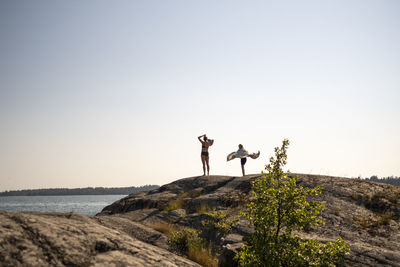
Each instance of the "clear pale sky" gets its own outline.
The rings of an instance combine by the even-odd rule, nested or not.
[[[240,142],[250,152],[262,151],[259,159],[247,161],[246,173],[259,173],[285,137],[290,140],[287,168],[293,172],[355,177],[400,175],[400,0],[288,1],[26,1],[2,0],[0,7],[0,191],[30,188],[107,186],[137,186],[147,184],[164,184],[180,178],[201,175],[200,144],[196,137],[205,133],[216,141],[210,149],[211,174],[241,175],[239,160],[226,162],[226,155],[235,150]]]

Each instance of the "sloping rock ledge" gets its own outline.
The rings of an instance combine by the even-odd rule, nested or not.
[[[0,212],[0,266],[107,266],[201,266],[195,263],[174,254],[164,249],[138,240],[126,232],[104,226],[96,219],[73,213],[55,213],[21,212],[17,213],[9,212]]]

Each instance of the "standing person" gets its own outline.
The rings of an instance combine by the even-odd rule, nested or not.
[[[245,176],[245,171],[244,166],[246,163],[247,159],[246,157],[248,154],[247,150],[245,150],[242,144],[240,144],[238,145],[239,149],[236,153],[237,153],[241,160],[241,163],[242,175]]]
[[[213,140],[212,139],[208,139],[206,135],[205,134],[203,135],[198,137],[198,139],[201,143],[202,144],[201,157],[203,168],[203,174],[205,177],[206,173],[206,166],[207,168],[207,177],[209,174],[210,169],[209,164],[209,155],[208,148],[213,144]],[[201,139],[203,136],[203,140]]]
[[[227,157],[227,161],[229,161],[236,158],[240,158],[241,159],[241,163],[242,175],[245,176],[245,172],[244,165],[246,164],[247,158],[248,157],[255,159],[259,157],[260,153],[260,151],[257,152],[259,153],[255,153],[249,154],[247,150],[245,150],[242,144],[240,144],[238,145],[239,149],[235,152],[230,153]]]

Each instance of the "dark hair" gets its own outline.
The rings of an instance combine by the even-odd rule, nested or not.
[[[239,144],[239,149],[243,149],[243,145],[241,144]]]

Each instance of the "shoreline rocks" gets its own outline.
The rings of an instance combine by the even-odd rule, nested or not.
[[[120,230],[107,227],[86,216],[72,213],[8,212],[0,211],[0,261],[2,266],[194,266],[201,266],[193,262],[172,253],[162,248],[143,242]]]
[[[196,263],[171,252],[166,235],[156,230],[161,225],[174,228],[189,227],[202,231],[203,237],[214,245],[214,250],[220,248],[219,266],[236,266],[233,257],[243,245],[243,237],[253,231],[242,217],[229,234],[223,236],[209,230],[205,231],[202,221],[209,219],[208,210],[218,210],[226,212],[229,218],[236,216],[252,198],[251,193],[251,182],[261,175],[248,175],[244,177],[220,176],[205,176],[184,178],[150,191],[134,193],[106,207],[97,216],[89,217],[73,213],[7,212],[0,211],[0,266],[201,266]],[[324,186],[322,194],[316,198],[325,205],[326,209],[322,211],[321,215],[325,222],[325,226],[298,233],[302,238],[328,241],[340,236],[350,245],[351,252],[345,256],[344,266],[400,266],[400,187],[354,179],[318,175],[298,174],[298,184],[305,187]]]
[[[355,179],[319,175],[299,174],[290,174],[298,176],[298,184],[305,187],[314,187],[322,184],[324,188],[317,200],[325,204],[326,209],[322,211],[321,215],[325,222],[324,226],[299,233],[303,238],[316,239],[323,241],[334,240],[339,235],[350,245],[351,251],[345,258],[344,266],[400,266],[400,188],[394,186]],[[131,220],[140,221],[156,221],[173,222],[177,226],[189,227],[204,230],[201,221],[207,218],[205,211],[214,209],[227,211],[233,216],[238,214],[251,199],[251,182],[261,175],[248,175],[244,177],[218,176],[205,176],[185,178],[178,180],[154,190],[131,195],[104,208],[97,216],[128,216]],[[238,249],[242,246],[243,242],[230,241],[229,236],[224,239],[216,241],[216,245],[222,244],[219,266],[231,266],[233,257]],[[252,231],[242,218],[232,232],[237,240]],[[175,202],[181,198],[179,209],[186,210],[186,215],[178,219],[168,216],[169,209],[176,207]],[[212,240],[211,236],[205,236],[207,240]]]

